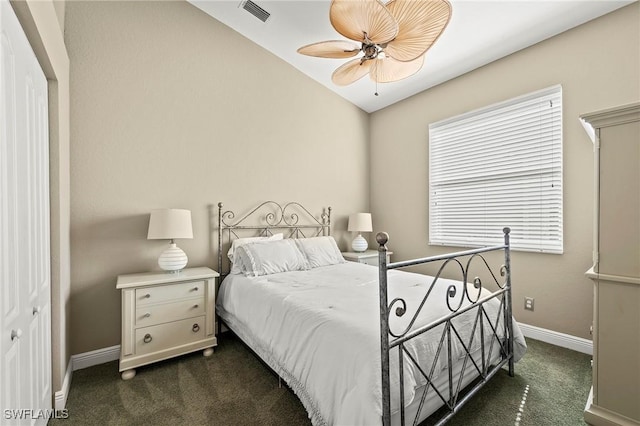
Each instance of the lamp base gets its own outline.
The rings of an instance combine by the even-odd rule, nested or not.
[[[359,253],[364,252],[367,250],[368,246],[368,242],[360,235],[362,234],[358,234],[358,235],[352,242],[352,250]]]
[[[188,262],[188,258],[184,251],[178,247],[177,247],[175,243],[171,243],[167,249],[163,251],[158,260],[158,265],[164,270],[172,272],[178,272],[186,266]]]

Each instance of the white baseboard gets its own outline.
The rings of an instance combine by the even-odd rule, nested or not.
[[[55,410],[61,410],[65,409],[68,395],[71,384],[73,371],[79,370],[119,359],[120,353],[120,345],[114,346],[75,355],[71,356],[66,371],[63,381],[61,390],[55,392],[54,397],[54,406]]]
[[[566,334],[521,323],[518,323],[524,336],[537,340],[590,355],[593,355],[593,342],[590,340]]]
[[[71,356],[71,361],[73,365],[73,371],[74,371],[105,363],[120,359],[120,345],[116,345],[114,346],[105,348],[83,353]]]
[[[63,381],[61,390],[55,392],[54,397],[54,410],[61,410],[65,409],[68,395],[71,384],[72,374],[73,369],[72,368],[73,361],[70,358]]]

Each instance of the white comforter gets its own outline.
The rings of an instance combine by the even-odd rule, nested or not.
[[[284,378],[301,400],[314,425],[366,425],[379,424],[381,417],[380,352],[378,282],[378,269],[367,265],[349,262],[305,271],[281,273],[253,278],[230,274],[222,283],[217,301],[217,313],[235,331],[269,364]],[[389,301],[401,296],[407,301],[407,313],[401,318],[390,318],[391,331],[398,331],[407,324],[432,281],[432,277],[400,271],[389,271]],[[449,313],[445,300],[446,288],[455,281],[440,279],[416,325],[426,324]],[[432,330],[430,338],[413,339],[409,349],[428,370],[435,356],[442,331]],[[416,388],[424,384],[422,377],[414,371],[410,363],[404,362],[405,404],[409,404],[415,395]],[[524,339],[514,320],[515,360],[519,359],[527,349]],[[391,358],[391,375],[392,389],[398,389],[397,350],[393,350]],[[472,312],[456,321],[457,328],[462,329],[464,323],[472,323],[474,318]],[[460,345],[455,340],[452,356],[456,359],[464,356]],[[398,409],[399,400],[398,392],[392,392],[392,411]],[[436,371],[446,366],[446,353],[441,352]],[[498,304],[496,300],[492,310],[488,305],[489,317],[495,322]]]

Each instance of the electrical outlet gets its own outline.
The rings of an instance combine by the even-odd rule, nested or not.
[[[529,297],[525,297],[525,302],[524,306],[525,310],[535,311],[534,310],[534,298]]]

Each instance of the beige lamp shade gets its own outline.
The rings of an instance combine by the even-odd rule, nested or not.
[[[348,225],[348,231],[363,232],[372,232],[372,219],[370,213],[356,213],[350,215]]]
[[[178,209],[159,209],[151,211],[147,239],[189,239],[193,238],[191,214],[190,210]]]

